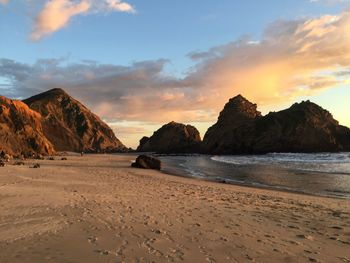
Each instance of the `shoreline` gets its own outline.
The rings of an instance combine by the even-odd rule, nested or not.
[[[57,160],[33,161],[41,164],[41,169],[30,169],[29,165],[32,161],[27,161],[24,167],[10,166],[0,169],[0,248],[3,252],[0,256],[1,262],[117,262],[295,262],[347,262],[350,258],[350,206],[347,200],[233,185],[223,184],[184,177],[170,176],[162,172],[131,168],[129,155],[89,155],[82,156],[67,156],[67,161]]]
[[[241,187],[251,189],[258,189],[276,192],[283,193],[288,193],[292,194],[309,196],[314,197],[332,199],[349,200],[350,202],[350,197],[346,197],[327,195],[319,195],[300,191],[289,189],[285,189],[271,186],[263,185],[260,186],[256,185],[257,186],[236,182],[220,181],[220,179],[216,180],[214,179],[212,180],[208,178],[202,178],[194,176],[188,175],[181,175],[179,172],[178,174],[174,172],[174,173],[161,170],[162,173],[166,175],[177,177],[190,179],[195,180],[212,183],[226,185],[231,185],[234,187]]]
[[[350,192],[348,174],[301,170],[280,166],[276,163],[244,164],[240,165],[212,160],[211,155],[181,156],[164,155],[159,157],[164,165],[162,171],[168,174],[176,176],[185,177],[226,184],[235,185],[286,192],[297,193],[314,196],[336,198],[350,200]],[[310,183],[314,180],[315,184]]]

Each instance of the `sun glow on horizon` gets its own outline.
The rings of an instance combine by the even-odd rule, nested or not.
[[[21,46],[17,46],[18,39],[6,43],[7,39],[13,39],[14,35],[6,30],[11,24],[1,27],[2,31],[6,32],[4,55],[0,56],[0,87],[3,95],[15,98],[24,98],[57,87],[63,88],[112,125],[128,145],[137,145],[140,138],[151,133],[164,124],[173,121],[197,125],[203,137],[207,128],[215,122],[224,105],[230,98],[240,94],[258,105],[259,109],[264,113],[281,109],[303,99],[310,99],[331,112],[342,124],[350,126],[350,117],[347,112],[349,96],[350,74],[350,11],[345,8],[303,16],[297,15],[280,20],[274,15],[261,26],[255,28],[255,34],[247,36],[252,30],[243,23],[238,27],[229,27],[225,33],[227,37],[203,46],[196,40],[207,36],[208,25],[215,27],[219,20],[202,21],[200,26],[193,20],[186,24],[190,29],[190,36],[196,33],[194,47],[187,48],[186,44],[191,38],[182,38],[183,46],[181,52],[170,58],[175,47],[166,38],[173,39],[172,31],[164,27],[148,36],[154,28],[165,25],[155,19],[164,19],[155,16],[153,26],[139,31],[138,26],[144,25],[150,18],[145,11],[159,6],[144,4],[136,0],[81,0],[77,1],[63,0],[46,0],[41,2],[28,1],[25,5],[15,1],[1,1],[0,11],[6,21],[10,19],[11,8],[22,7],[23,11],[31,13],[34,19],[19,22],[29,24],[17,34],[29,34],[32,28],[32,42],[23,36]],[[5,51],[14,49],[15,58],[7,59]],[[124,51],[115,55],[124,39],[127,44]],[[34,53],[31,60],[21,60],[24,55]],[[99,62],[102,50],[108,61]],[[84,35],[85,23],[92,34]],[[214,38],[222,35],[213,31],[210,35]],[[200,35],[196,30],[196,25],[204,30]],[[225,5],[245,5],[245,3],[230,3]],[[178,66],[176,60],[187,61]],[[225,19],[229,20],[233,16],[226,14]],[[65,30],[57,34],[63,28],[69,28],[73,31]],[[157,53],[159,48],[164,48],[163,53]],[[119,63],[121,56],[128,58]],[[140,7],[140,12],[136,12],[135,6]],[[183,34],[187,28],[183,28],[179,33]],[[291,7],[297,3],[290,1]],[[78,28],[73,27],[81,21]],[[17,29],[23,24],[16,24]],[[22,46],[24,51],[19,55]],[[227,24],[221,23],[220,28]],[[192,11],[187,9],[180,12]]]

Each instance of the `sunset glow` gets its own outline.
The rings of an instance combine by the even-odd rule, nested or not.
[[[287,1],[286,7],[276,7],[285,18],[270,13],[268,18],[257,16],[243,19],[238,26],[222,8],[235,10],[237,6],[229,1],[210,5],[205,4],[197,11],[194,4],[190,4],[181,13],[188,27],[182,27],[186,37],[179,39],[180,30],[176,28],[177,19],[170,18],[164,21],[166,15],[181,11],[167,6],[152,4],[148,5],[140,1],[51,0],[47,1],[0,1],[1,34],[7,38],[0,43],[0,86],[3,95],[15,98],[24,98],[45,90],[57,87],[65,89],[88,106],[110,124],[129,146],[135,147],[142,135],[151,135],[155,128],[173,120],[178,122],[197,123],[203,136],[205,131],[216,119],[224,104],[233,96],[241,94],[257,104],[263,113],[285,107],[296,101],[309,99],[328,109],[342,124],[350,125],[349,111],[345,110],[350,99],[349,85],[350,67],[350,14],[347,1]],[[196,32],[209,26],[213,26],[207,41],[197,43],[191,39],[191,35],[206,39],[206,33]],[[153,25],[145,35],[145,30],[137,27],[146,21]],[[173,53],[163,35],[168,34],[174,45]],[[268,9],[273,1],[267,1],[263,8]],[[250,6],[241,5],[241,9],[246,11]],[[302,14],[292,11],[305,8]],[[16,52],[19,48],[27,53]],[[332,99],[330,104],[325,97]],[[94,36],[90,29],[95,29]]]

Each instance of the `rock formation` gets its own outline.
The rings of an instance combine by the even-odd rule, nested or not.
[[[153,157],[145,155],[139,155],[134,163],[132,163],[132,167],[137,168],[147,169],[151,169],[160,170],[161,168],[161,161]]]
[[[162,127],[153,134],[150,138],[144,137],[140,140],[140,144],[136,151],[143,152],[153,152],[170,154],[179,153],[196,153],[200,151],[200,146],[201,140],[200,135],[197,129],[190,125],[186,125],[174,122],[170,122]]]
[[[74,99],[61,89],[53,89],[27,99],[23,101],[33,110],[41,114],[41,118],[44,134],[53,145],[57,151],[92,152],[113,152],[126,151],[126,147],[117,139],[110,127],[78,101]]]
[[[5,156],[6,154],[17,155],[32,156],[32,154],[39,154],[48,155],[54,153],[54,148],[50,141],[45,137],[41,123],[42,119],[40,114],[32,110],[24,103],[20,101],[10,99],[0,96],[0,152]]]
[[[350,150],[350,129],[340,125],[332,116],[329,112],[323,109],[319,106],[309,101],[294,104],[288,109],[278,112],[273,112],[263,117],[257,110],[256,104],[251,103],[240,95],[228,101],[220,115],[217,123],[209,129],[205,135],[202,145],[204,152],[214,154],[245,154],[275,152],[330,152]]]
[[[238,153],[249,152],[247,143],[250,145],[249,141],[253,140],[255,135],[250,133],[254,128],[254,121],[261,117],[261,113],[257,111],[257,105],[250,102],[240,95],[239,95],[229,100],[220,114],[217,123],[208,129],[204,137],[202,145],[202,150],[207,153]]]

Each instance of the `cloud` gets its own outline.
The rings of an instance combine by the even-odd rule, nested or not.
[[[164,67],[168,61],[163,59],[152,61],[137,62],[129,66],[107,65],[101,65],[92,61],[64,66],[66,61],[61,59],[51,59],[39,60],[34,65],[20,63],[12,60],[4,59],[0,59],[0,76],[10,79],[13,85],[13,89],[5,92],[5,96],[15,97],[19,95],[23,98],[50,88],[61,87],[86,102],[93,107],[103,116],[109,119],[142,119],[146,113],[142,109],[146,107],[151,111],[155,111],[160,107],[177,110],[176,103],[177,99],[184,96],[183,93],[182,81],[164,74],[163,71]],[[155,115],[147,118],[157,120],[160,115]],[[148,103],[152,101],[157,101],[157,103]]]
[[[349,0],[309,0],[309,2],[314,3],[321,3],[332,4],[336,4],[349,2]]]
[[[309,0],[312,2],[322,2],[335,4],[338,3],[345,3],[350,1],[348,0]]]
[[[133,7],[129,4],[124,2],[122,2],[119,0],[107,0],[106,3],[107,3],[107,7],[112,10],[115,10],[123,12],[127,12],[134,13],[135,11]]]
[[[312,95],[328,88],[336,87],[342,83],[337,77],[337,72],[350,68],[350,48],[348,44],[350,39],[350,13],[346,12],[338,16],[324,16],[307,20],[287,21],[277,21],[268,26],[261,40],[253,42],[249,37],[218,47],[213,48],[209,51],[189,54],[191,58],[196,59],[197,64],[187,78],[187,81],[201,87],[201,91],[206,91],[208,97],[215,97],[219,102],[233,94],[241,93],[261,104],[275,103],[281,101],[293,100],[297,97]]]
[[[169,61],[163,59],[139,62],[126,66],[102,64],[92,61],[71,64],[67,61],[59,59],[40,60],[33,64],[27,64],[5,59],[0,60],[0,77],[6,78],[11,84],[13,88],[4,90],[4,95],[12,97],[27,97],[51,88],[59,87],[68,91],[109,122],[119,122],[125,120],[131,122],[164,123],[173,120],[183,122],[214,122],[227,99],[240,93],[261,106],[275,108],[276,104],[289,103],[301,97],[315,95],[349,82],[347,76],[350,71],[350,12],[347,11],[337,16],[324,16],[308,19],[289,21],[276,21],[267,27],[261,39],[257,40],[247,37],[201,52],[193,52],[189,55],[193,60],[194,65],[182,79],[165,73],[164,69]]]
[[[114,131],[115,133],[122,142],[130,147],[132,147],[137,148],[139,140],[144,136],[160,128],[159,124],[146,124],[143,122],[119,122],[115,124],[111,123],[110,122],[110,126]]]
[[[316,4],[330,7],[331,6],[341,6],[346,7],[350,2],[350,0],[308,0],[309,3],[313,4],[317,5]]]
[[[85,13],[89,10],[91,6],[88,1],[82,1],[78,3],[74,3],[69,0],[50,0],[39,14],[36,19],[34,28],[31,35],[31,40],[38,40],[45,36],[50,34],[62,28],[67,25],[72,17],[81,14]]]
[[[8,0],[0,0],[0,4],[4,4],[4,5],[8,3]]]
[[[115,11],[133,13],[136,11],[130,4],[117,0],[106,0],[102,1],[92,0],[82,0],[78,1],[70,0],[48,0],[35,19],[34,26],[31,35],[31,40],[37,41],[48,35],[53,33],[68,25],[70,21],[74,16],[93,13],[102,12]]]

